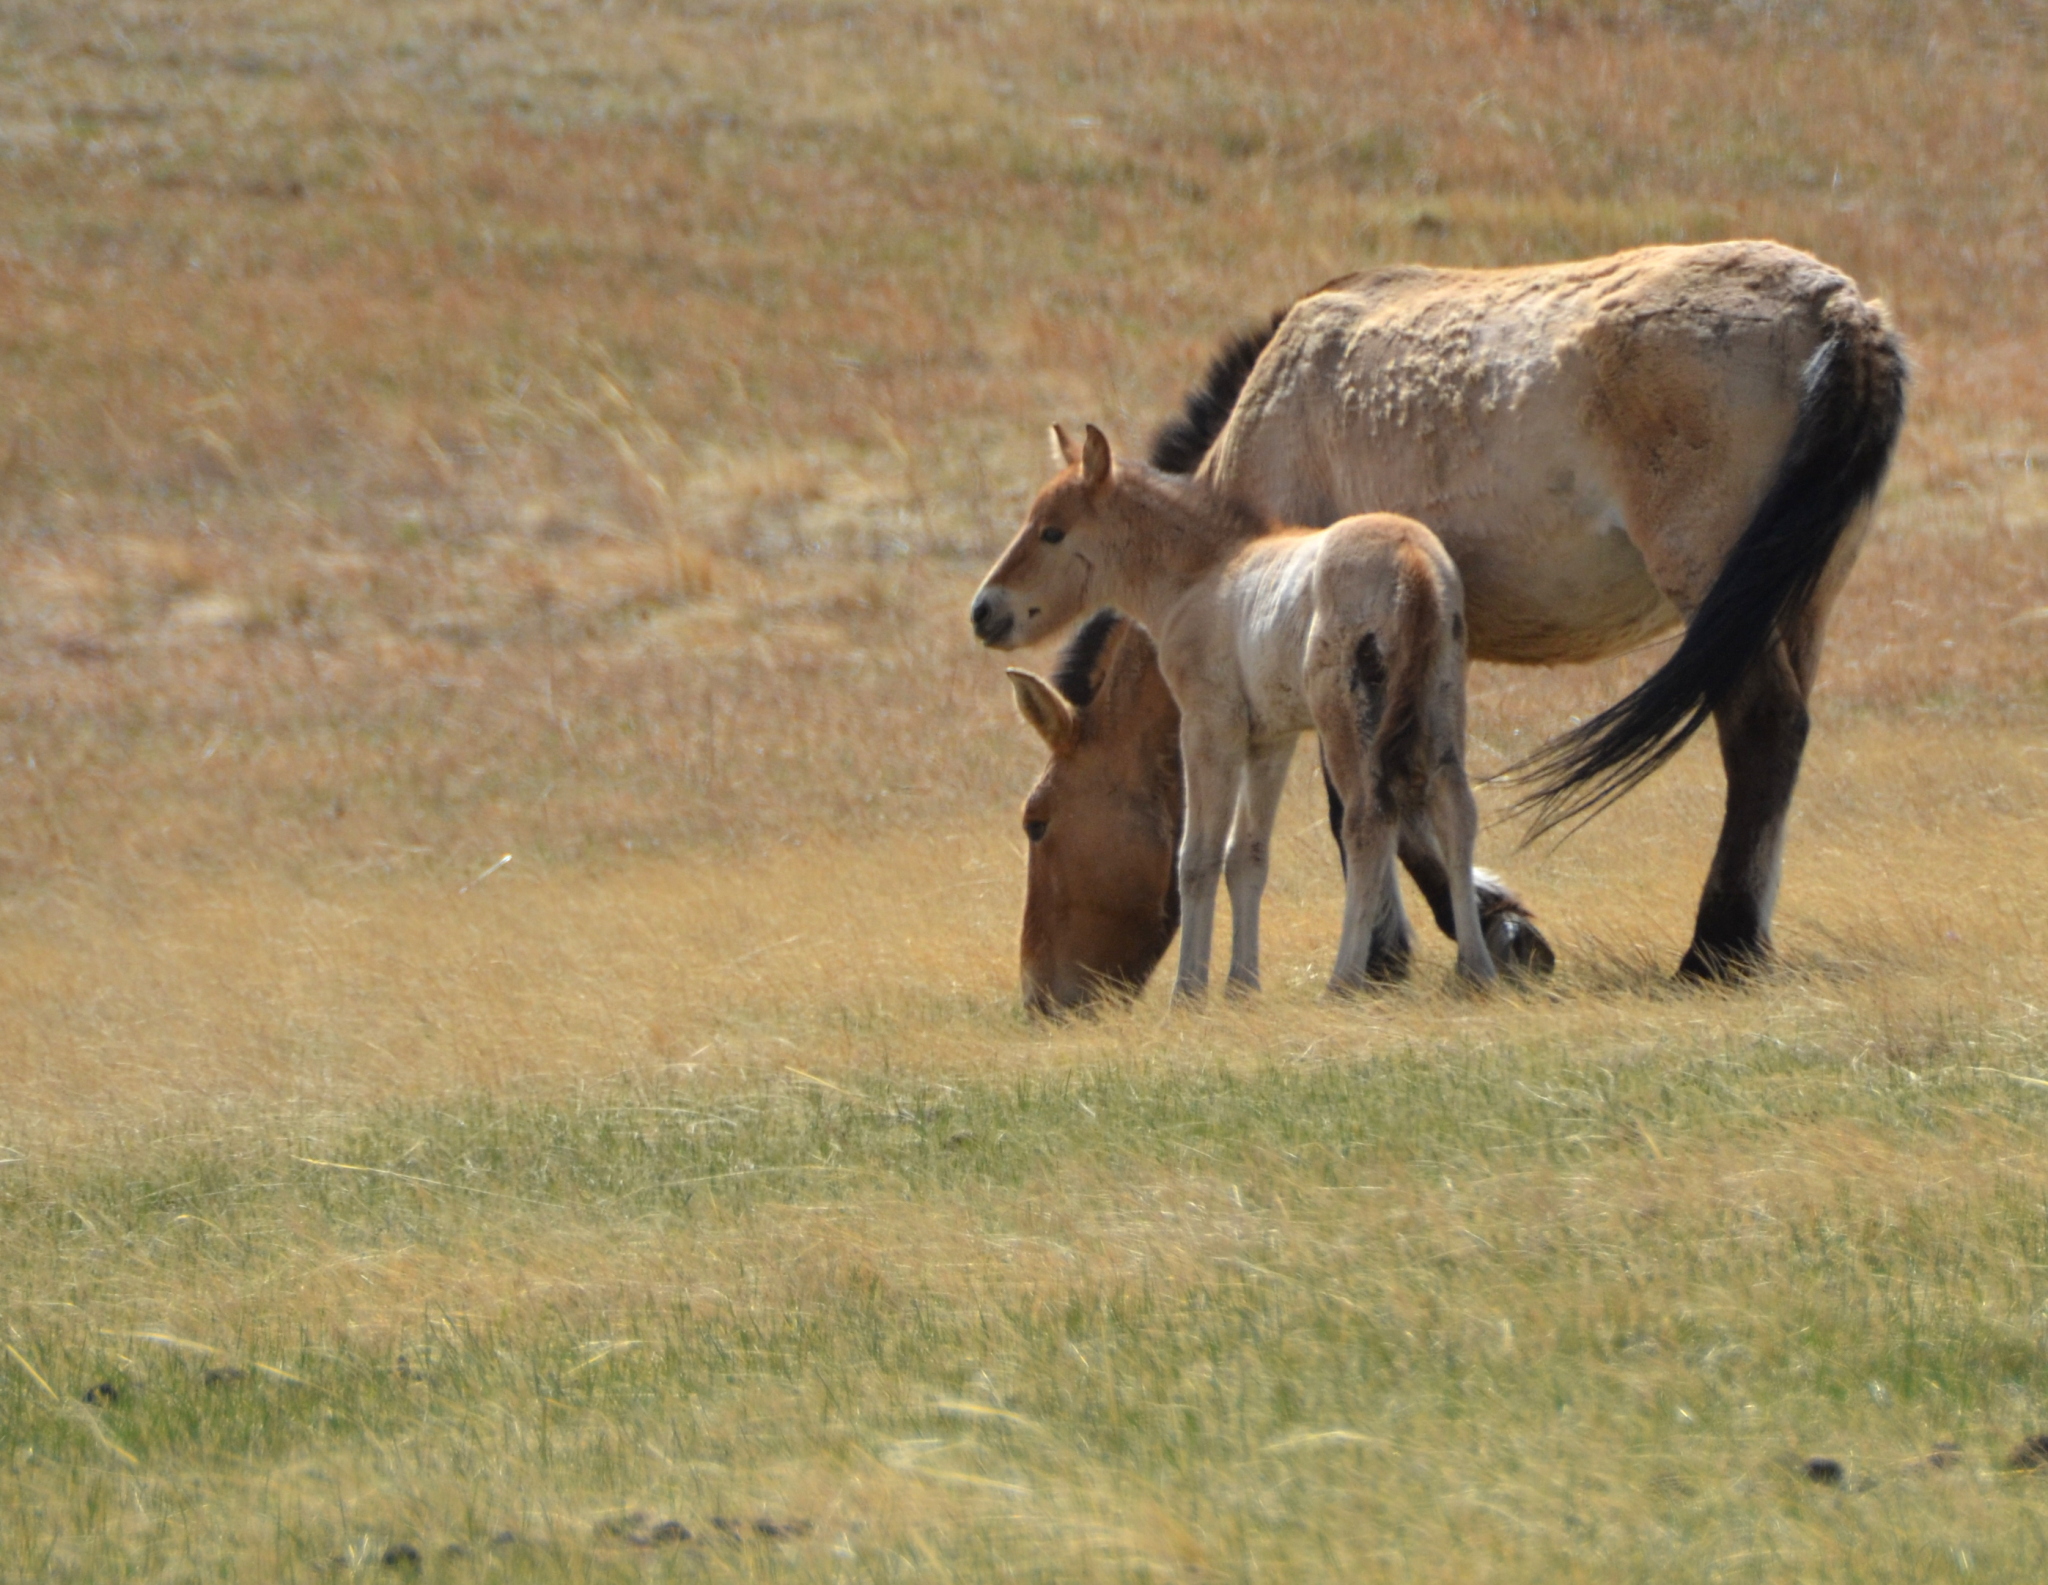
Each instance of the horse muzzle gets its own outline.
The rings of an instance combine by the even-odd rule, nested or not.
[[[970,618],[975,637],[985,646],[1002,648],[1016,628],[1016,622],[1007,600],[996,591],[985,589],[978,594],[971,607]]]

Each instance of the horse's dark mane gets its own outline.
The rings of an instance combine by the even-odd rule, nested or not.
[[[1149,455],[1151,465],[1162,472],[1185,475],[1194,473],[1222,430],[1256,362],[1277,331],[1287,311],[1274,312],[1266,328],[1243,331],[1229,338],[1213,359],[1201,382],[1186,397],[1181,414],[1164,425],[1153,440]]]
[[[1087,620],[1062,650],[1053,679],[1056,690],[1078,709],[1087,707],[1095,698],[1095,668],[1109,639],[1127,618],[1114,607],[1104,607]]]

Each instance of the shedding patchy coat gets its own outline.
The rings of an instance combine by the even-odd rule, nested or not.
[[[1884,311],[1839,270],[1774,242],[1643,248],[1596,260],[1496,271],[1395,267],[1343,278],[1298,301],[1266,334],[1234,340],[1153,452],[1157,464],[1186,471],[1268,518],[1319,523],[1369,509],[1404,513],[1430,524],[1462,574],[1473,658],[1546,665],[1618,654],[1683,622],[1688,630],[1675,652],[1641,688],[1537,754],[1524,768],[1539,830],[1593,811],[1649,774],[1709,718],[1716,720],[1728,782],[1727,813],[1682,973],[1716,976],[1765,957],[1784,835],[1827,612],[1855,556],[1902,424],[1908,369]],[[1431,855],[1403,844],[1411,871],[1427,868]]]

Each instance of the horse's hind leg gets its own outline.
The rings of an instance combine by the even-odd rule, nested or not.
[[[1394,870],[1396,823],[1371,789],[1367,746],[1384,704],[1355,668],[1331,661],[1327,652],[1310,668],[1310,704],[1321,742],[1333,829],[1344,861],[1346,902],[1341,937],[1330,984],[1332,991],[1345,992],[1405,978],[1412,953],[1412,941]]]
[[[1474,867],[1473,876],[1483,933],[1498,970],[1509,975],[1544,975],[1555,970],[1556,955],[1525,904],[1495,873]],[[1433,826],[1426,814],[1416,813],[1404,819],[1399,832],[1399,858],[1423,897],[1441,934],[1455,942],[1457,936],[1449,873]],[[1333,811],[1333,827],[1341,817],[1341,811]]]
[[[1401,909],[1394,865],[1394,823],[1372,813],[1369,799],[1356,811],[1347,808],[1345,838],[1347,853],[1346,898],[1342,932],[1329,989],[1342,993],[1397,981],[1406,976],[1412,951],[1405,915]]]
[[[1488,872],[1478,871],[1483,922],[1502,969],[1547,972],[1554,967],[1555,957],[1518,898]],[[1434,836],[1425,819],[1403,823],[1398,833],[1397,854],[1415,881],[1443,934],[1456,940],[1448,881]],[[1406,976],[1414,944],[1397,884],[1391,886],[1378,926],[1373,931],[1367,977],[1378,982],[1395,982]],[[1331,775],[1325,751],[1323,769],[1330,827],[1342,868],[1349,869],[1344,836],[1345,803]],[[1502,923],[1496,944],[1496,928],[1488,908],[1498,909]]]
[[[1245,764],[1225,861],[1225,880],[1232,907],[1233,947],[1228,979],[1232,990],[1256,990],[1258,986],[1260,904],[1269,873],[1271,835],[1297,739],[1291,736],[1255,746]]]
[[[1428,795],[1429,818],[1447,860],[1446,886],[1449,892],[1460,975],[1476,984],[1490,984],[1497,978],[1496,967],[1484,933],[1472,866],[1478,825],[1477,806],[1461,760],[1454,757],[1439,765],[1431,779]]]
[[[1555,970],[1556,954],[1527,907],[1498,875],[1475,867],[1473,874],[1483,932],[1496,966],[1503,974],[1517,977],[1547,975]],[[1415,813],[1400,824],[1397,856],[1423,897],[1441,934],[1455,942],[1457,935],[1449,876],[1433,827],[1425,814]],[[1321,760],[1330,827],[1342,864],[1347,863],[1343,835],[1344,803],[1331,774],[1326,750]],[[1398,978],[1405,968],[1405,946],[1397,963],[1390,955],[1381,977]],[[1401,932],[1389,938],[1390,953],[1396,939],[1405,942],[1405,914]]]
[[[1693,939],[1679,968],[1680,977],[1706,979],[1737,977],[1762,965],[1771,954],[1770,925],[1779,881],[1786,822],[1810,722],[1806,702],[1818,645],[1817,622],[1787,641],[1776,641],[1751,668],[1731,697],[1714,711],[1727,787],[1724,821],[1699,907]]]

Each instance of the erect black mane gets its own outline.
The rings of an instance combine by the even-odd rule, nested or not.
[[[1193,474],[1222,430],[1254,365],[1277,331],[1286,311],[1275,312],[1266,328],[1243,331],[1230,337],[1213,359],[1201,382],[1187,395],[1181,414],[1162,427],[1152,442],[1149,458],[1151,465],[1164,473]]]
[[[1115,607],[1104,607],[1086,621],[1061,652],[1053,680],[1054,687],[1077,709],[1084,708],[1095,698],[1094,670],[1110,637],[1126,619]]]

